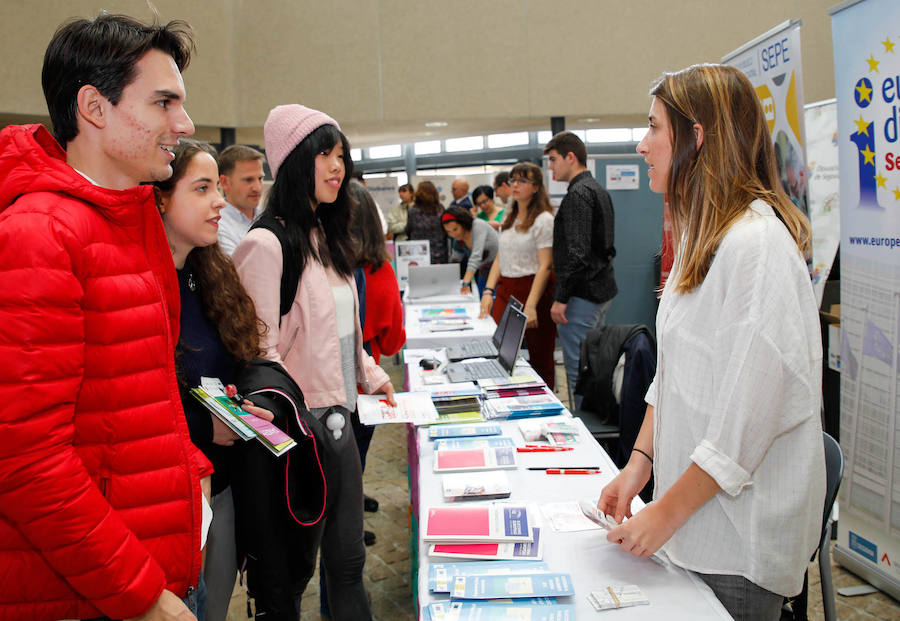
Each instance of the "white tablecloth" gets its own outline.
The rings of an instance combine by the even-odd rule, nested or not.
[[[451,343],[476,340],[490,340],[496,328],[496,324],[490,316],[479,320],[480,305],[474,293],[468,302],[442,302],[438,301],[411,303],[404,303],[404,324],[406,332],[406,347],[412,349],[445,347]],[[467,330],[432,332],[428,329],[428,322],[420,322],[421,310],[430,308],[464,308],[466,313],[471,320],[472,328]]]
[[[544,558],[551,570],[571,573],[576,594],[572,599],[578,619],[641,620],[674,620],[695,621],[731,618],[706,585],[670,563],[663,565],[653,560],[636,558],[607,541],[603,530],[562,533],[555,532],[547,520],[543,520]],[[612,461],[592,437],[580,420],[566,417],[580,427],[581,439],[573,451],[554,453],[523,453],[517,455],[517,470],[507,470],[512,492],[510,500],[538,504],[598,497],[602,488],[618,472]],[[433,473],[433,448],[425,426],[409,436],[417,456],[418,506],[414,506],[421,527],[427,507],[443,503],[439,475]],[[590,591],[621,584],[637,584],[650,601],[649,605],[597,613],[586,599]],[[433,596],[428,590],[427,575],[429,562],[428,547],[419,536],[418,545],[419,574],[418,585],[418,603],[422,606],[447,596]],[[526,467],[550,465],[599,466],[603,473],[599,475],[548,475],[539,471],[529,471]],[[408,382],[411,390],[421,386],[418,359],[434,352],[407,352]],[[517,445],[525,444],[516,421],[501,421],[504,434],[513,438]],[[636,498],[634,508],[642,502]],[[452,562],[451,558],[439,562]]]

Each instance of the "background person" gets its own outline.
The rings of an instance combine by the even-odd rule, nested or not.
[[[473,210],[473,205],[468,195],[469,187],[469,181],[462,177],[458,177],[451,183],[451,194],[454,200],[451,202],[450,206],[460,206],[471,211]],[[475,215],[473,212],[473,218]]]
[[[510,174],[512,200],[501,227],[498,252],[481,297],[481,318],[490,314],[498,323],[510,295],[524,301],[524,311],[527,316],[526,338],[531,365],[552,390],[555,385],[555,367],[553,357],[556,329],[550,315],[552,300],[552,259],[553,215],[540,168],[532,163],[521,163],[514,166]]]
[[[511,194],[511,189],[509,185],[509,172],[504,171],[497,174],[494,179],[495,202],[499,203],[504,208],[508,205]]]
[[[239,369],[259,355],[259,324],[252,301],[243,289],[233,265],[216,243],[221,211],[226,204],[216,185],[218,174],[215,148],[205,143],[182,138],[174,151],[173,174],[168,180],[154,183],[159,192],[159,208],[178,276],[180,299],[180,330],[176,354],[176,369],[181,397],[192,441],[213,464],[215,471],[212,476],[212,521],[207,539],[203,569],[207,592],[206,621],[225,621],[238,572],[235,536],[235,514],[230,484],[230,469],[234,467],[232,445],[240,437],[189,393],[190,389],[199,386],[203,377],[218,378],[226,385],[234,383]],[[244,409],[267,420],[274,419],[271,413],[246,402]]]
[[[505,213],[505,209],[495,204],[494,199],[494,190],[489,186],[483,185],[476,187],[472,194],[472,198],[477,209],[477,218],[490,224],[495,230],[499,230],[501,224]]]
[[[657,317],[659,348],[657,374],[647,394],[647,412],[631,458],[618,476],[603,489],[598,507],[618,520],[631,515],[630,502],[654,472],[654,501],[606,536],[634,555],[648,556],[663,546],[672,562],[700,575],[735,619],[779,619],[783,598],[800,592],[806,567],[820,536],[825,489],[825,470],[820,417],[822,351],[817,307],[804,257],[810,243],[810,224],[781,188],[767,124],[753,86],[737,68],[719,65],[696,65],[676,73],[663,75],[651,90],[650,129],[637,148],[649,166],[650,189],[668,196],[677,243],[675,265],[665,286]]]
[[[461,246],[466,249],[465,271],[461,283],[460,294],[471,294],[471,283],[475,280],[481,293],[485,285],[487,277],[497,253],[499,245],[498,234],[490,225],[482,220],[472,218],[471,213],[463,208],[456,206],[452,206],[444,212],[442,218],[443,226],[449,236]]]
[[[408,183],[401,186],[398,190],[399,197],[401,202],[392,208],[387,217],[389,231],[385,238],[389,240],[404,241],[408,238],[406,232],[408,213],[409,209],[413,206],[415,193],[412,185]]]
[[[250,586],[257,599],[257,615],[297,617],[299,599],[314,571],[320,539],[324,561],[330,609],[334,619],[354,621],[372,618],[362,578],[365,556],[363,537],[363,497],[361,467],[350,418],[356,407],[357,384],[367,393],[381,392],[393,403],[393,388],[387,375],[364,350],[357,295],[353,278],[354,248],[349,232],[350,204],[347,187],[352,167],[349,143],[334,120],[322,112],[293,104],[274,107],[264,126],[266,152],[275,177],[263,218],[270,218],[269,225],[282,227],[287,244],[283,249],[275,233],[262,226],[250,230],[233,255],[238,272],[268,330],[261,341],[266,358],[283,364],[302,390],[309,410],[326,429],[326,477],[328,489],[325,519],[312,527],[297,528],[289,549],[280,552],[289,556],[293,573],[280,579],[294,582],[276,590],[268,580],[261,580],[266,560],[257,556],[249,565]],[[285,257],[299,266],[300,279],[289,313],[280,315],[280,280]]]
[[[408,215],[407,232],[409,240],[428,240],[431,264],[441,264],[449,262],[449,254],[447,237],[441,223],[441,216],[444,210],[438,191],[432,182],[426,180],[419,183],[415,196],[415,205],[409,211]]]
[[[260,200],[262,195],[264,174],[263,167],[264,155],[252,147],[241,145],[230,145],[223,150],[219,157],[219,180],[227,203],[222,212],[219,224],[218,243],[223,252],[230,256],[261,211]]]

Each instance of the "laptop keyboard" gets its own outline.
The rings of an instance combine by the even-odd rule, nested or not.
[[[475,341],[461,344],[455,345],[452,351],[453,357],[463,357],[468,358],[486,356],[497,356],[497,351],[492,342],[488,341]]]
[[[455,364],[450,367],[458,367],[462,373],[468,376],[467,379],[473,381],[479,379],[488,378],[505,377],[509,375],[504,368],[495,360],[471,362],[456,365]],[[455,373],[450,376],[452,380]],[[448,374],[451,372],[448,368]]]

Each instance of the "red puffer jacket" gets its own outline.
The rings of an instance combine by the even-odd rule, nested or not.
[[[96,187],[65,164],[65,153],[42,126],[9,126],[0,133],[0,620],[109,617],[121,619],[143,614],[166,587],[183,597],[199,573],[200,478],[211,473],[209,462],[190,442],[174,371],[174,346],[178,335],[179,301],[176,273],[150,187],[115,191]]]

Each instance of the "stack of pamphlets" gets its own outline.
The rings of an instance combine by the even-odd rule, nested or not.
[[[483,414],[486,419],[504,418],[509,419],[556,415],[561,414],[565,409],[562,403],[553,394],[536,395],[513,397],[506,397],[486,400],[482,408]]]
[[[435,308],[424,308],[419,310],[419,321],[425,328],[432,332],[473,329],[471,318],[467,313],[465,309],[461,307],[457,307],[443,308],[437,307]]]
[[[434,441],[434,451],[440,451],[489,448],[508,447],[515,447],[515,443],[513,439],[507,436],[485,436],[483,437],[438,439]]]
[[[485,398],[490,399],[509,397],[552,394],[552,391],[541,381],[526,382],[510,386],[490,387],[484,389]]]
[[[490,560],[538,560],[542,559],[543,543],[540,526],[531,526],[531,542],[512,543],[443,543],[430,545],[428,556],[442,558]]]
[[[190,393],[218,418],[244,440],[255,438],[276,456],[280,456],[295,446],[296,442],[283,431],[270,422],[241,409],[238,401],[227,395],[224,385],[218,378],[201,377],[201,386],[190,389]]]
[[[468,574],[460,575],[455,578],[451,594],[452,599],[475,599],[482,600],[508,598],[554,597],[574,596],[574,589],[570,574],[558,572],[516,572],[511,574]]]
[[[450,502],[462,500],[480,500],[508,498],[511,492],[508,477],[504,471],[499,470],[486,472],[446,474],[442,476],[442,487],[444,500]]]
[[[648,605],[649,601],[637,585],[612,585],[598,591],[593,591],[588,595],[588,599],[596,611],[621,608],[639,605]]]
[[[451,593],[456,576],[475,575],[501,575],[527,573],[540,573],[549,572],[549,566],[544,561],[480,561],[478,562],[438,562],[429,564],[428,577],[429,591],[433,593]]]
[[[423,540],[427,542],[442,543],[448,542],[459,543],[494,543],[527,542],[531,541],[532,536],[529,524],[533,522],[533,509],[526,506],[503,502],[492,502],[484,504],[463,506],[434,506],[427,508],[422,532]]]
[[[422,608],[424,621],[500,621],[519,620],[540,621],[575,621],[575,608],[573,604],[557,602],[553,597],[541,598],[512,599],[498,600],[455,600],[434,602]]]
[[[496,436],[502,433],[500,425],[496,423],[476,423],[474,424],[456,424],[434,425],[429,428],[429,437],[433,440],[440,438],[464,438],[473,437]]]
[[[519,422],[519,428],[522,435],[526,442],[534,442],[543,441],[550,445],[567,445],[577,443],[579,438],[579,428],[574,423],[557,421],[546,422],[530,420],[524,420]]]
[[[533,387],[534,385],[543,386],[547,385],[540,378],[535,375],[513,375],[508,377],[488,378],[479,379],[476,383],[484,390],[498,390],[502,388],[518,388]]]
[[[452,449],[436,450],[433,455],[433,471],[437,473],[481,470],[512,469],[516,468],[516,448],[512,446],[463,449]]]
[[[366,425],[376,425],[390,423],[412,423],[416,425],[424,425],[433,423],[438,420],[438,413],[428,392],[417,392],[395,393],[394,399],[398,405],[392,407],[384,395],[358,395],[357,404],[360,422]]]
[[[426,389],[429,393],[438,414],[438,423],[459,423],[480,422],[484,420],[482,415],[481,398],[482,393],[480,389],[468,382],[460,384],[449,384],[427,386]]]

